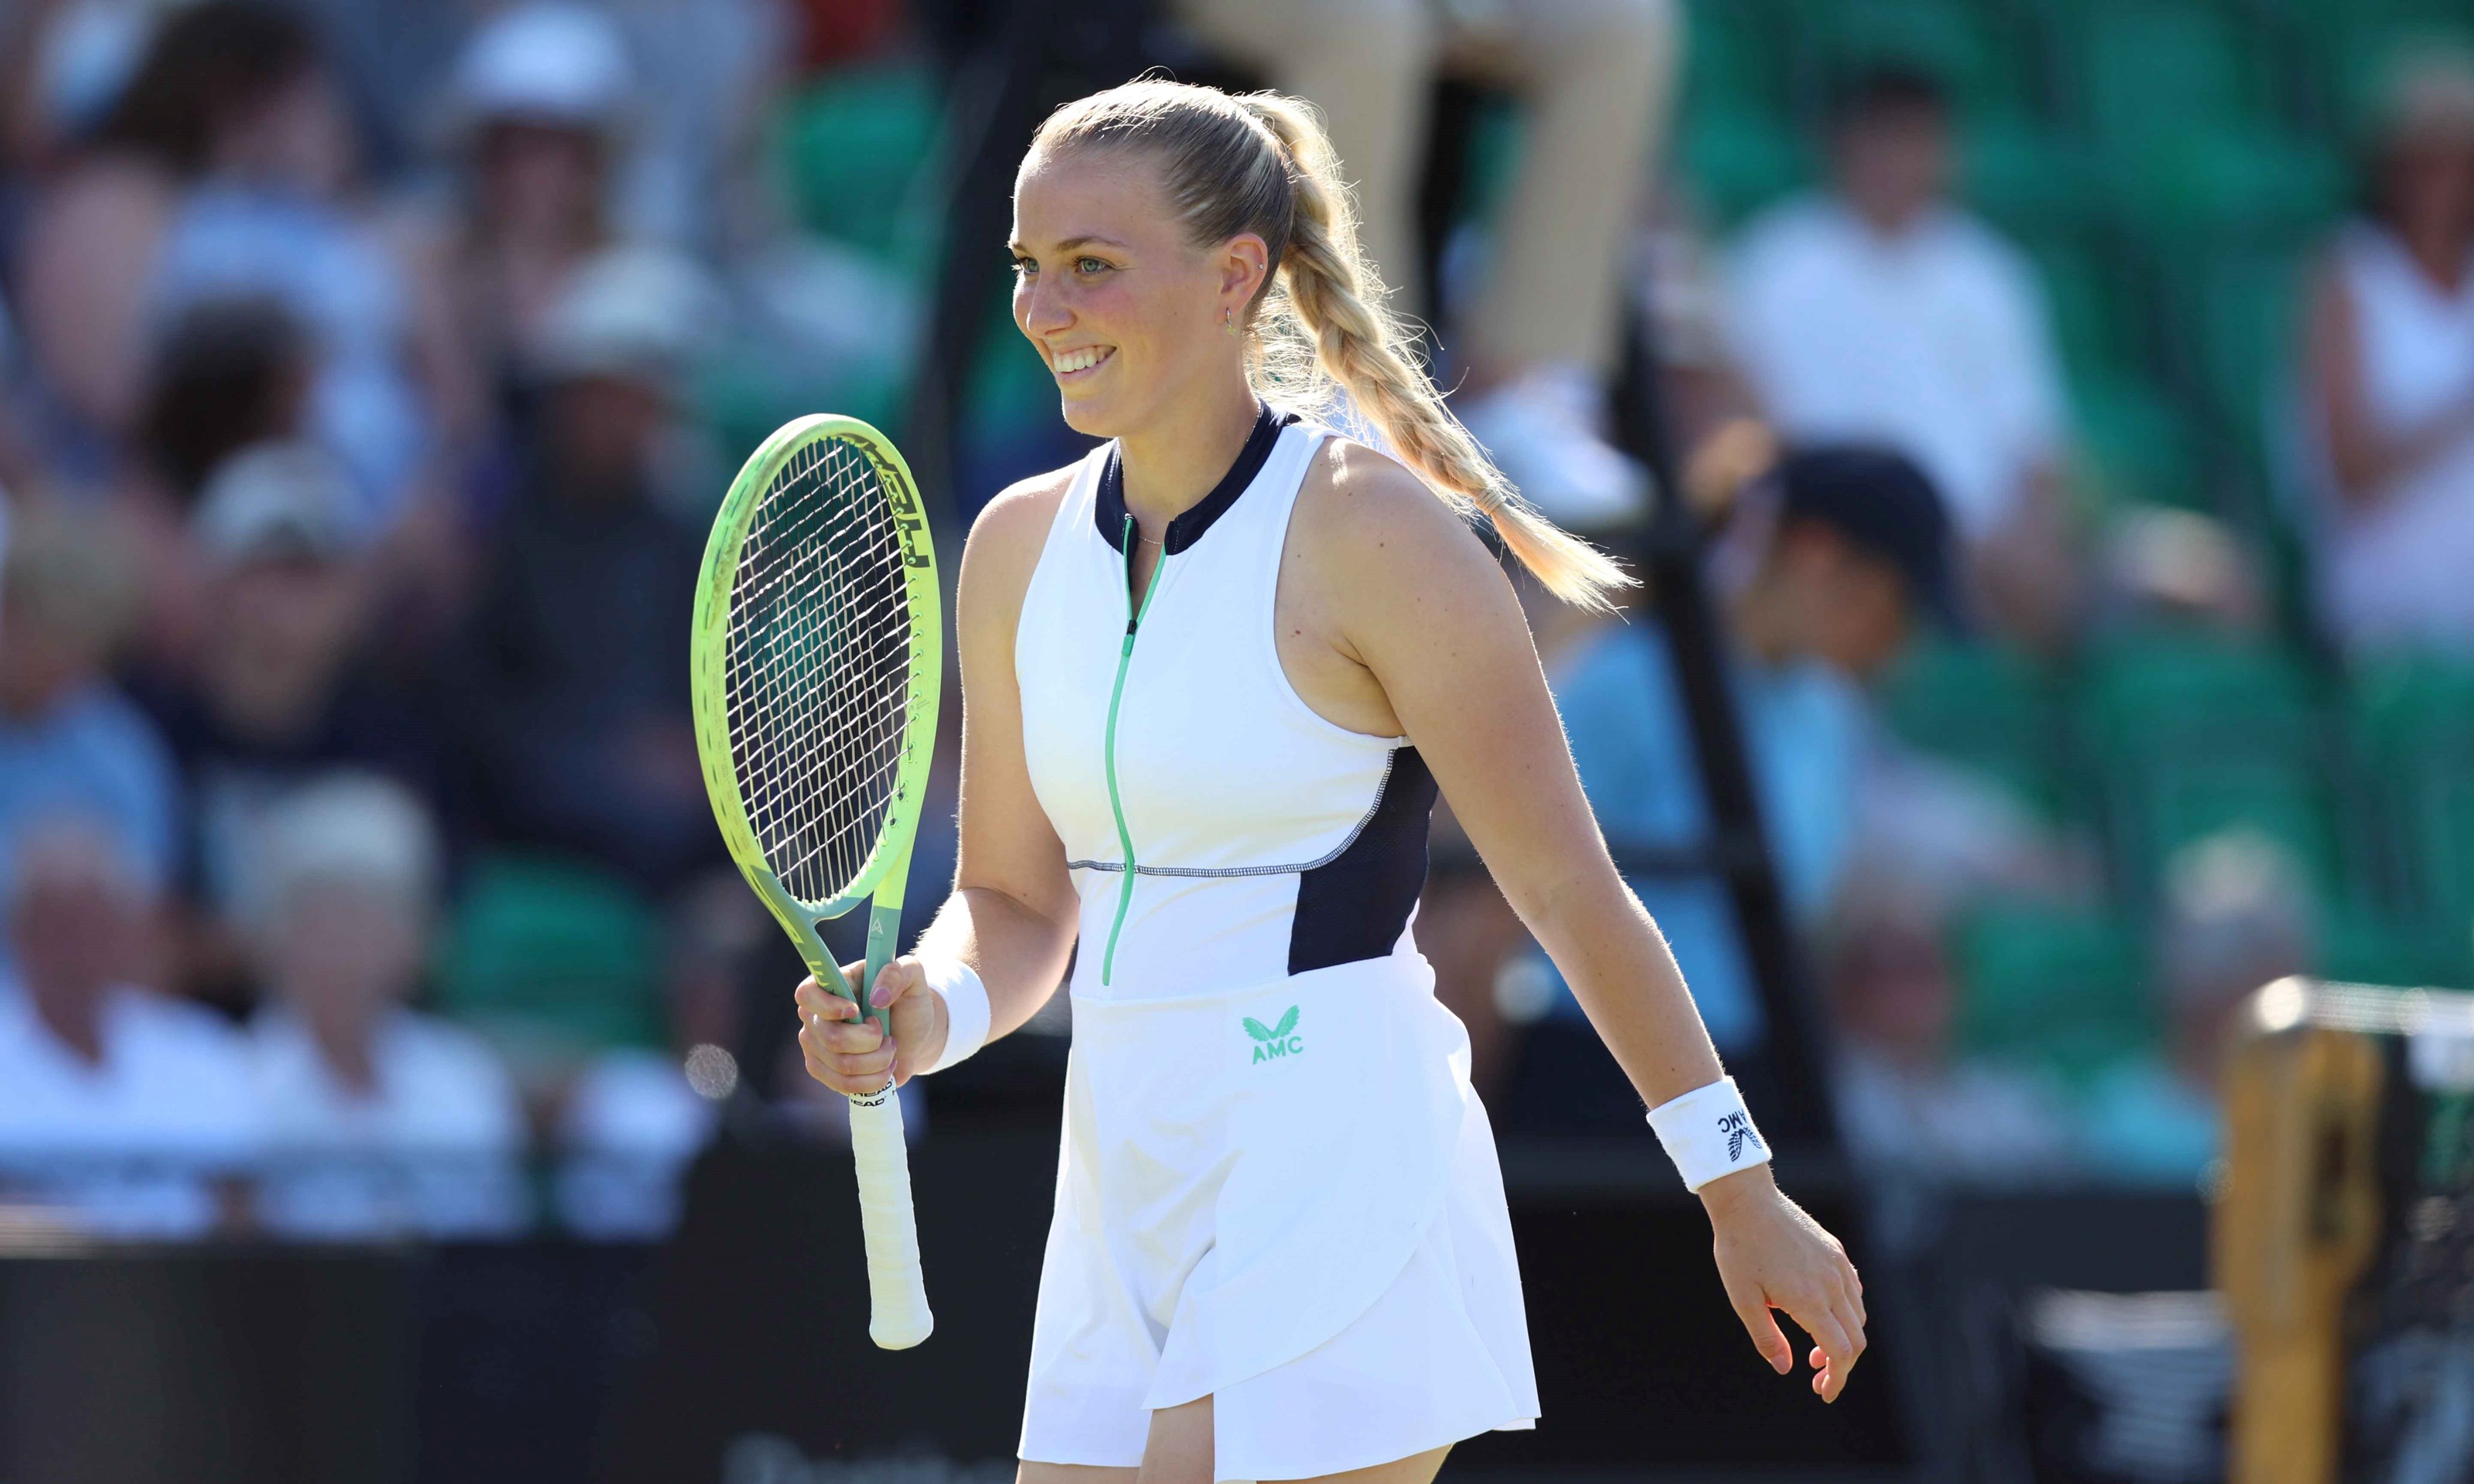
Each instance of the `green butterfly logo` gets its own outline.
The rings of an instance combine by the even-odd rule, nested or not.
[[[1302,1039],[1293,1034],[1299,1018],[1300,1007],[1293,1004],[1273,1026],[1267,1027],[1251,1017],[1241,1017],[1242,1026],[1254,1042],[1251,1059],[1253,1064],[1302,1053]]]

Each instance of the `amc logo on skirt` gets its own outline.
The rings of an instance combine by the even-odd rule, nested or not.
[[[1302,1039],[1293,1033],[1299,1017],[1299,1006],[1292,1005],[1275,1024],[1268,1028],[1251,1017],[1241,1017],[1243,1028],[1254,1042],[1251,1061],[1258,1065],[1270,1060],[1302,1054]]]

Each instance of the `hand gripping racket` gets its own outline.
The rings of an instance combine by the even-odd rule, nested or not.
[[[696,739],[710,799],[732,857],[824,986],[856,1000],[816,927],[871,898],[863,986],[870,986],[893,953],[937,717],[942,669],[941,613],[934,557],[913,479],[897,451],[876,429],[850,418],[812,415],[779,428],[745,462],[716,516],[696,591],[691,665]],[[851,1099],[851,1133],[872,1306],[870,1336],[882,1349],[905,1349],[922,1342],[934,1327],[923,1285],[900,1105],[889,1081],[884,1090]]]

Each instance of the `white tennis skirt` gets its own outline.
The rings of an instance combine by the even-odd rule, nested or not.
[[[1137,1001],[1076,998],[1056,1204],[1041,1278],[1020,1457],[1033,1461],[1129,1468],[1141,1463],[1152,1411],[1213,1396],[1217,1480],[1296,1479],[1391,1462],[1492,1429],[1530,1427],[1540,1413],[1511,1233],[1490,1126],[1468,1084],[1466,1031],[1433,996],[1431,969],[1412,950],[1233,991]]]

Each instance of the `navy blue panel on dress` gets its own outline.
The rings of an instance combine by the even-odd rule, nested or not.
[[[1332,861],[1301,873],[1294,918],[1288,966],[1289,974],[1389,955],[1403,931],[1422,889],[1426,873],[1429,819],[1439,792],[1430,771],[1413,746],[1395,750],[1376,806],[1356,838]]]

